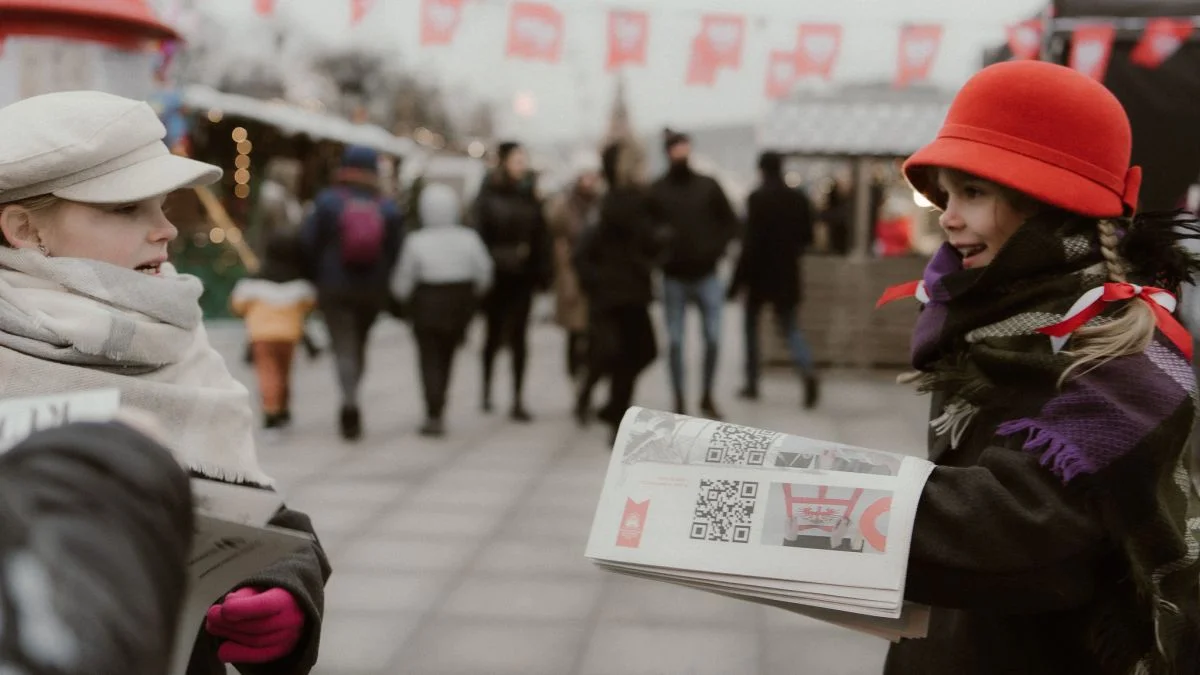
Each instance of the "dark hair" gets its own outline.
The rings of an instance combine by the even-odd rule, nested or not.
[[[761,154],[758,161],[758,167],[765,177],[782,179],[783,173],[783,156],[779,153],[771,151],[766,151]]]
[[[289,229],[273,232],[267,239],[261,268],[256,276],[262,279],[278,283],[284,283],[305,278],[306,259],[298,230]]]
[[[513,141],[507,141],[499,144],[496,151],[498,160],[500,164],[504,164],[512,153],[523,148],[520,143]]]
[[[673,130],[669,128],[665,128],[663,132],[664,151],[668,151],[676,145],[683,143],[689,143],[691,139],[687,134]]]

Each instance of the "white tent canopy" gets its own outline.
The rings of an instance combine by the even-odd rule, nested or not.
[[[397,157],[406,157],[417,149],[415,142],[410,139],[393,135],[380,126],[371,124],[357,124],[338,116],[312,111],[277,101],[266,101],[246,96],[221,92],[207,86],[191,85],[183,89],[183,102],[188,107],[199,110],[219,110],[223,114],[256,120],[275,127],[288,134],[302,134],[314,139],[366,146]]]

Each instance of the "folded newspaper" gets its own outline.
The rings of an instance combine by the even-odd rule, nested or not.
[[[191,482],[195,513],[195,531],[189,565],[188,590],[176,635],[170,675],[185,675],[189,658],[209,607],[238,584],[272,564],[309,545],[312,537],[306,533],[268,526],[268,522],[282,505],[282,498],[276,492],[193,477]],[[0,452],[6,451],[36,431],[81,421],[103,422],[116,418],[120,409],[120,393],[115,388],[37,397],[0,400]]]
[[[924,459],[633,407],[620,426],[585,555],[610,571],[669,582],[781,608],[890,640],[926,636],[929,608],[903,601],[909,551],[918,501],[934,465]]]

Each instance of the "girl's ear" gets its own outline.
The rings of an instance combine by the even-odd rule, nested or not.
[[[10,205],[0,209],[0,232],[11,246],[15,248],[36,248],[42,244],[41,238],[33,222],[32,213],[23,206],[15,205]]]

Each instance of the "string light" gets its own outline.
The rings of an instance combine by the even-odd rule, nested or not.
[[[245,199],[249,197],[250,193],[249,185],[251,178],[250,170],[251,162],[250,154],[253,148],[253,144],[248,138],[248,133],[244,127],[238,127],[233,130],[231,137],[236,143],[237,155],[234,160],[234,164],[237,169],[234,174],[234,196],[239,199]],[[222,233],[222,240],[225,234]]]
[[[234,175],[234,180],[237,185],[245,185],[249,183],[250,177],[250,172],[246,169],[238,169]]]
[[[243,127],[239,126],[233,130],[231,135],[233,142],[240,143],[244,141],[248,138],[248,134],[247,130]]]
[[[250,159],[248,155],[239,154],[235,159],[234,164],[237,169],[249,169],[250,165]]]
[[[253,148],[252,143],[248,140],[244,140],[237,143],[237,150],[239,154],[245,155],[249,155]]]
[[[223,112],[219,109],[212,109],[208,111],[207,116],[210,122],[214,124],[221,122],[224,116]]]
[[[250,193],[250,189],[248,185],[241,184],[235,186],[234,191],[235,196],[240,199],[244,199],[248,197]]]
[[[210,241],[215,244],[221,244],[225,239],[225,231],[219,227],[215,227],[210,230],[208,237]]]

